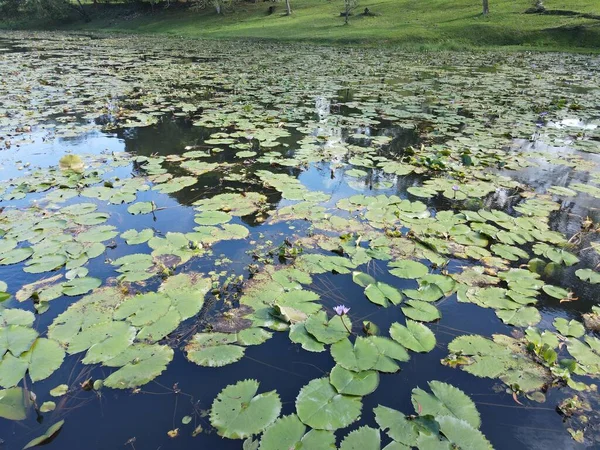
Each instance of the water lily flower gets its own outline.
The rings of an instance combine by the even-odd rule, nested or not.
[[[345,306],[346,305],[338,305],[333,308],[337,315],[341,316],[345,315],[349,312],[350,308]]]
[[[460,189],[458,185],[453,185],[452,188],[453,192],[454,190],[455,192],[460,190]]]

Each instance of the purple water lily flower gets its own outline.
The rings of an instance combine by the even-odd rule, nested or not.
[[[346,305],[338,305],[333,308],[336,314],[340,316],[346,315],[349,312],[350,308],[345,306]]]
[[[455,192],[460,190],[460,189],[458,185],[453,185],[452,188],[453,192],[454,190]]]

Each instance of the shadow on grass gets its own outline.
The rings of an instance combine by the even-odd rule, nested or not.
[[[600,24],[580,24],[576,25],[551,27],[538,30],[527,30],[523,31],[513,30],[509,34],[504,28],[488,24],[472,24],[463,26],[453,27],[447,31],[448,38],[464,41],[474,46],[519,46],[524,45],[561,48],[578,47],[600,50]]]

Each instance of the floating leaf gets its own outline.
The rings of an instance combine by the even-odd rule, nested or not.
[[[400,278],[411,279],[416,279],[422,277],[428,273],[428,268],[423,264],[416,261],[408,260],[402,260],[400,261],[396,261],[389,264],[391,268],[389,272],[394,275]]]
[[[369,284],[365,290],[365,294],[370,301],[381,306],[388,306],[390,302],[395,305],[401,303],[403,299],[402,293],[397,289],[383,282],[376,282],[373,284]]]
[[[135,245],[144,243],[151,239],[154,235],[154,231],[150,227],[139,232],[133,229],[128,230],[121,234],[121,238],[125,239],[128,245]]]
[[[564,299],[569,297],[569,291],[563,288],[556,286],[550,285],[546,285],[542,286],[542,290],[548,295],[554,298],[559,299]]]
[[[61,366],[65,356],[65,353],[62,347],[54,340],[43,338],[38,338],[31,348],[29,360],[29,374],[33,382],[39,381],[47,378]]]
[[[384,406],[379,405],[374,410],[376,422],[385,433],[392,439],[407,446],[415,446],[417,441],[418,433],[413,424],[407,419],[405,415],[398,411]]]
[[[60,158],[59,163],[59,167],[63,170],[72,170],[76,172],[81,172],[84,168],[84,163],[82,159],[79,155],[71,154],[67,154]]]
[[[376,345],[369,339],[362,337],[357,337],[355,341],[354,345],[347,339],[340,340],[331,346],[331,354],[336,363],[348,370],[359,372],[373,368],[377,363],[379,356],[379,351]]]
[[[440,425],[440,429],[444,436],[458,448],[477,450],[493,450],[493,448],[489,442],[481,432],[473,427],[463,420],[448,416],[444,416],[436,419]]]
[[[600,283],[600,273],[597,272],[590,269],[578,269],[575,273],[577,277],[583,281],[586,281],[592,284],[596,284]],[[1,262],[0,260],[0,264],[4,264]]]
[[[585,333],[585,329],[582,323],[575,320],[568,321],[563,318],[556,318],[553,322],[553,324],[560,333],[564,336],[577,338],[583,336]]]
[[[412,402],[416,411],[419,411],[419,415],[432,415],[437,419],[444,416],[449,416],[464,420],[475,428],[479,428],[481,422],[479,414],[473,401],[461,390],[449,384],[438,381],[432,381],[428,383],[433,393],[432,395],[418,388],[412,390]]]
[[[306,434],[306,427],[298,418],[295,414],[278,418],[271,426],[264,431],[260,444],[260,450],[276,450],[298,448],[304,448],[314,450],[330,450],[335,447],[335,436],[331,432],[320,430],[311,430]]]
[[[105,362],[104,365],[110,367],[121,367],[105,379],[103,383],[105,386],[118,389],[129,389],[144,385],[158,376],[165,370],[167,365],[173,358],[174,351],[167,346],[155,344],[151,345],[143,344],[136,344],[129,347],[117,356]]]
[[[0,265],[7,265],[19,263],[25,260],[30,257],[33,253],[32,249],[28,247],[17,248],[0,254]]]
[[[541,316],[538,310],[533,307],[524,307],[514,310],[497,310],[496,313],[499,318],[505,323],[512,325],[524,327],[525,326],[531,326],[535,325],[541,321]]]
[[[346,436],[342,441],[340,446],[340,450],[380,450],[380,437],[379,430],[365,426],[353,431]]]
[[[55,397],[59,397],[65,395],[68,391],[69,387],[65,384],[62,384],[54,388],[49,392],[51,396]]]
[[[281,408],[281,403],[276,392],[272,391],[256,395],[259,387],[258,380],[245,380],[229,386],[222,390],[213,402],[210,414],[211,424],[216,428],[219,435],[232,439],[241,439],[259,433],[269,426],[279,415]]]
[[[84,277],[71,280],[62,284],[62,293],[68,296],[73,296],[82,295],[87,293],[94,289],[98,288],[102,282],[100,279],[91,277]]]
[[[131,214],[135,215],[142,214],[146,214],[150,213],[155,210],[154,202],[147,201],[145,202],[137,202],[132,204],[128,206],[127,211]]]
[[[54,270],[64,265],[67,259],[62,255],[46,255],[39,258],[33,258],[27,261],[25,265],[24,271],[30,273],[41,273]]]
[[[326,377],[312,380],[305,386],[301,390],[296,400],[296,408],[298,416],[303,423],[315,429],[332,431],[340,428],[344,428],[359,419],[362,405],[359,397],[342,395],[338,393]]]
[[[325,346],[311,335],[306,330],[304,323],[295,323],[290,326],[289,337],[292,342],[300,344],[304,350],[315,352],[321,352],[325,350]]]
[[[46,432],[42,435],[32,440],[22,448],[25,450],[45,443],[51,439],[59,432],[63,425],[65,421],[61,420],[48,428]]]
[[[355,271],[352,274],[353,281],[360,286],[364,288],[366,288],[368,285],[373,284],[377,282],[373,277],[363,272]]]
[[[379,353],[379,358],[374,368],[376,370],[381,372],[392,373],[398,371],[399,367],[396,361],[408,361],[410,358],[405,348],[394,340],[385,337],[377,336],[370,336],[367,338],[377,346]]]
[[[405,304],[401,309],[406,316],[414,320],[426,322],[430,322],[441,319],[441,314],[439,310],[434,306],[426,302],[421,301],[417,300],[408,300]]]
[[[530,392],[538,390],[552,379],[547,369],[531,359],[530,355],[525,346],[515,340],[503,335],[494,335],[494,342],[481,336],[463,335],[454,339],[447,347],[454,354],[445,359],[444,363],[451,366],[457,365],[467,372],[480,377],[499,378],[509,386],[516,386],[525,392]]]
[[[406,319],[406,326],[403,326],[398,323],[392,323],[390,330],[390,336],[399,343],[410,350],[418,352],[428,352],[435,348],[436,342],[435,336],[428,327],[420,323]]]
[[[190,341],[185,349],[189,360],[201,366],[214,367],[219,367],[239,361],[244,354],[245,349],[237,344],[237,337],[235,334],[219,333],[197,333]]]
[[[330,376],[330,382],[340,394],[360,396],[367,395],[375,391],[379,383],[379,374],[376,370],[371,370],[356,372],[348,370],[337,364],[332,370]]]
[[[42,413],[50,412],[54,410],[56,407],[56,403],[51,401],[46,401],[40,406],[39,411]]]
[[[10,420],[24,420],[26,417],[26,402],[23,389],[20,387],[14,387],[12,388],[0,390],[0,417]]]
[[[333,344],[347,337],[351,328],[351,323],[347,315],[341,316],[335,316],[328,321],[326,311],[320,311],[308,317],[305,323],[305,327],[308,333],[320,342],[324,344]]]
[[[203,212],[196,216],[194,220],[197,224],[205,226],[215,225],[222,224],[229,222],[232,218],[230,214],[220,211],[209,211],[211,210]]]

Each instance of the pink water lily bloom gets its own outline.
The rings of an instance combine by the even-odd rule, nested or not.
[[[337,315],[341,316],[345,315],[349,312],[350,308],[345,306],[346,305],[338,305],[333,308]]]

